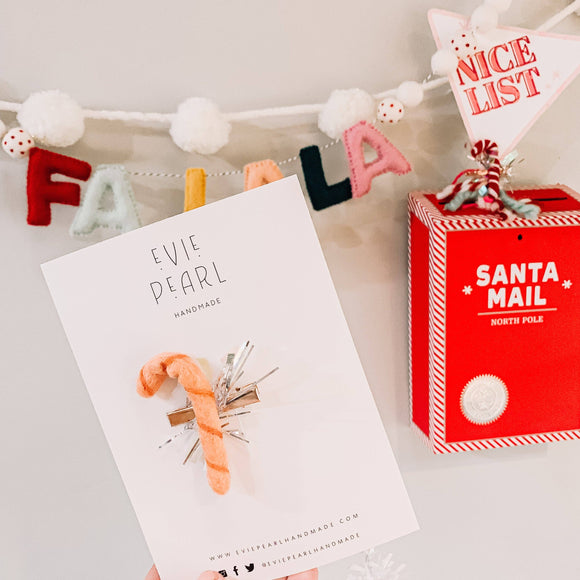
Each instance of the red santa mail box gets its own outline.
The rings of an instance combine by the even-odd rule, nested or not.
[[[566,187],[559,185],[513,191],[515,199],[529,198],[543,210],[536,221],[517,219],[506,221],[477,208],[463,208],[456,212],[447,211],[433,193],[413,192],[409,198],[409,238],[410,250],[409,283],[411,411],[412,423],[428,441],[434,453],[442,453],[575,439],[580,438],[580,196]]]

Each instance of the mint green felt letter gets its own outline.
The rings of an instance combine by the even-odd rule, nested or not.
[[[70,235],[75,236],[84,236],[89,234],[99,227],[119,229],[122,233],[141,227],[140,219],[137,211],[136,204],[128,173],[122,165],[99,165],[95,170],[88,184],[70,229]],[[112,209],[104,208],[106,193],[112,193]]]

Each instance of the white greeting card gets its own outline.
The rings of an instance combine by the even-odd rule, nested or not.
[[[343,315],[297,179],[293,177],[188,212],[95,245],[43,265],[43,271],[73,351],[162,579],[191,580],[204,570],[213,568],[228,578],[270,580],[346,557],[417,529],[416,520]],[[249,339],[256,345],[243,370],[252,381],[276,366],[280,369],[260,384],[261,402],[251,406],[252,413],[231,418],[229,428],[243,432],[249,443],[225,436],[232,487],[226,495],[216,495],[208,486],[201,452],[182,465],[195,436],[193,429],[161,448],[160,444],[181,429],[169,425],[166,413],[186,404],[183,387],[169,380],[153,398],[140,398],[135,389],[140,368],[154,355],[168,350],[195,357],[214,380],[226,357]]]
[[[501,158],[510,152],[541,115],[574,79],[580,71],[580,37],[555,34],[502,26],[482,35],[477,35],[474,40],[478,44],[475,53],[459,61],[457,70],[450,77],[450,82],[469,136],[473,143],[481,139],[491,139],[498,144]],[[438,48],[451,47],[451,41],[467,25],[467,19],[462,15],[440,10],[429,10],[429,21]]]

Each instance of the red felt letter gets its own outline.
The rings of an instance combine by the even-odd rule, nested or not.
[[[50,178],[54,174],[59,174],[79,180],[87,180],[91,173],[91,167],[88,163],[66,156],[34,147],[30,152],[27,181],[28,213],[27,223],[31,225],[45,226],[51,224],[51,203],[58,203],[76,206],[80,205],[80,186],[75,183],[54,181]]]

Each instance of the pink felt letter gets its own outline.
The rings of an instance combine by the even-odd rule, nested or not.
[[[343,134],[343,141],[349,162],[352,191],[352,198],[360,198],[369,192],[373,178],[384,173],[391,172],[401,175],[407,173],[411,170],[410,164],[397,148],[393,145],[375,128],[363,120],[348,129]],[[365,162],[363,146],[365,142],[377,152],[377,158],[369,163]]]

